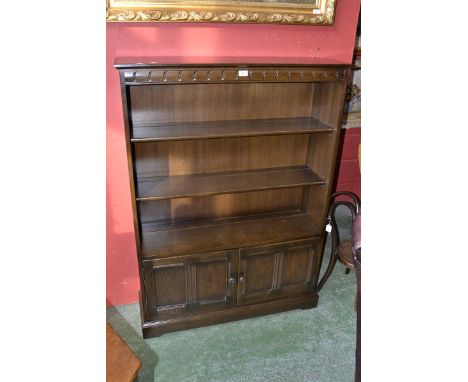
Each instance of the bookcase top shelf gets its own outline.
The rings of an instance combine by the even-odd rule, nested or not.
[[[164,141],[194,139],[241,137],[269,135],[300,134],[331,132],[332,128],[314,118],[310,117],[308,118],[289,118],[267,119],[235,120],[196,122],[163,123],[133,124],[131,142]]]

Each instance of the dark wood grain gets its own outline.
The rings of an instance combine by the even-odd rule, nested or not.
[[[335,66],[348,67],[348,63],[324,57],[313,57],[309,56],[299,57],[269,56],[270,57],[250,56],[213,56],[161,56],[157,57],[151,56],[146,56],[116,57],[114,63],[115,67],[121,69],[150,68],[154,67],[169,68],[169,67],[183,65],[183,68],[202,65],[209,67],[221,65],[224,67],[233,67],[240,68],[251,65],[255,66],[280,67],[291,67],[307,65],[309,67],[316,67],[321,64],[325,67]]]
[[[115,62],[120,73],[135,232],[141,277],[141,294],[142,326],[145,338],[172,331],[212,324],[290,309],[315,307],[317,303],[316,287],[324,245],[324,229],[328,195],[332,187],[345,92],[349,73],[349,65],[312,65],[305,59],[280,65],[278,60],[263,65],[257,60],[241,62],[237,59],[227,62],[222,58],[211,61],[173,58]]]
[[[301,240],[271,245],[240,249],[238,301],[240,305],[268,301],[272,299],[314,290],[315,286],[313,274],[316,254],[320,241],[318,237],[313,239]]]
[[[192,84],[207,83],[241,83],[246,82],[253,83],[257,82],[266,83],[302,83],[343,81],[344,77],[344,72],[343,68],[317,67],[313,69],[299,67],[284,69],[280,68],[258,67],[250,67],[245,70],[210,67],[201,67],[181,68],[174,67],[172,68],[151,68],[151,70],[139,69],[126,73],[125,80],[126,84],[134,87],[152,85]]]
[[[218,172],[251,170],[293,166],[304,166],[307,154],[308,134],[294,135],[249,137],[160,142],[147,142],[133,145],[135,172],[138,181],[141,177],[185,175]]]
[[[276,135],[298,134],[328,132],[333,130],[330,127],[312,118],[299,118],[258,119],[254,120],[191,122],[153,124],[134,124],[132,142],[162,141],[213,138]]]
[[[160,258],[169,257],[179,254],[199,253],[211,250],[221,250],[246,247],[291,240],[314,236],[320,233],[306,214],[299,214],[281,214],[265,217],[259,216],[226,222],[203,223],[186,227],[174,228],[152,232],[146,232],[142,234],[142,254],[144,258]]]
[[[139,201],[201,196],[230,193],[272,189],[324,184],[324,180],[318,176],[309,167],[287,167],[285,168],[279,168],[216,173],[189,175],[184,175],[165,177],[154,177],[142,178],[138,183],[138,195],[136,199]]]
[[[318,302],[319,296],[314,292],[307,292],[297,295],[293,295],[286,298],[274,298],[267,302],[226,307],[223,309],[217,309],[212,311],[189,315],[179,315],[171,319],[163,320],[149,320],[143,323],[142,328],[144,338],[156,337],[165,333],[194,328],[227,322],[269,314],[281,312],[294,309],[307,309],[316,307]]]
[[[236,304],[237,260],[237,250],[192,254],[185,256],[181,256],[176,259],[155,259],[150,261],[144,260],[144,277],[147,289],[155,292],[147,294],[147,309],[150,319],[157,320],[167,320],[176,318],[183,315],[199,314],[203,312],[223,309]]]
[[[304,193],[303,202],[303,209],[311,218],[323,233],[325,228],[327,211],[329,207],[329,199],[334,183],[334,178],[339,141],[340,137],[346,91],[346,85],[350,78],[350,70],[346,69],[346,81],[342,83],[319,84],[315,89],[315,94],[311,114],[316,118],[328,124],[334,128],[333,132],[328,135],[316,136],[309,135],[309,144],[306,162],[308,166],[312,168],[322,177],[326,179],[326,183],[319,193],[311,194],[313,193]],[[326,245],[322,245],[321,250],[318,254],[319,262],[319,269],[323,258],[323,251]]]
[[[279,212],[299,212],[301,208],[302,187],[249,192],[215,195],[193,198],[193,197],[151,201],[146,201],[138,206],[141,228],[144,232],[157,230],[171,226],[185,224],[191,225],[192,221],[199,222],[203,220],[210,221],[220,219],[233,218]]]
[[[131,104],[131,121],[133,127],[159,125],[170,123],[190,123],[213,121],[235,121],[267,119],[269,120],[291,118],[305,118],[310,120],[310,109],[316,84],[312,83],[286,83],[261,83],[191,84],[176,84],[160,86],[128,86]]]

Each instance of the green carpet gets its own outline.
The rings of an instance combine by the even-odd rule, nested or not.
[[[356,318],[354,307],[356,286],[354,273],[344,274],[344,267],[338,263],[334,272],[319,294],[318,308],[292,311],[190,330],[165,334],[158,338],[143,340],[141,335],[139,309],[138,304],[123,305],[107,309],[107,319],[129,345],[142,361],[142,367],[139,382],[156,381],[160,382],[205,381],[235,382],[252,381],[280,381],[349,382],[354,381],[355,336]],[[338,211],[340,224],[349,225],[349,219],[343,211]],[[328,262],[330,248],[328,239],[322,273]],[[344,236],[349,235],[349,230],[345,232]]]

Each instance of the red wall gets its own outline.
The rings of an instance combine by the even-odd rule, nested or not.
[[[361,128],[351,128],[342,131],[341,139],[341,143],[337,160],[336,171],[336,191],[351,191],[361,197],[361,180],[358,156],[358,149],[361,142]]]
[[[128,174],[126,157],[118,72],[112,67],[115,56],[223,56],[258,57],[261,62],[261,56],[323,58],[350,63],[352,58],[356,28],[360,4],[360,0],[338,0],[337,5],[335,24],[329,27],[274,25],[227,24],[145,23],[107,23],[106,73],[107,81],[106,93],[107,133],[107,305],[115,305],[136,302],[138,298],[139,283],[133,227]]]

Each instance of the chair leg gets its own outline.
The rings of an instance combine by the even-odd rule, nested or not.
[[[330,258],[329,263],[325,272],[322,278],[318,284],[315,292],[319,292],[327,280],[330,276],[336,264],[337,259],[337,255],[335,251],[333,251],[330,256]]]
[[[345,274],[349,274],[350,273],[350,269],[348,268],[346,268],[345,273]]]

